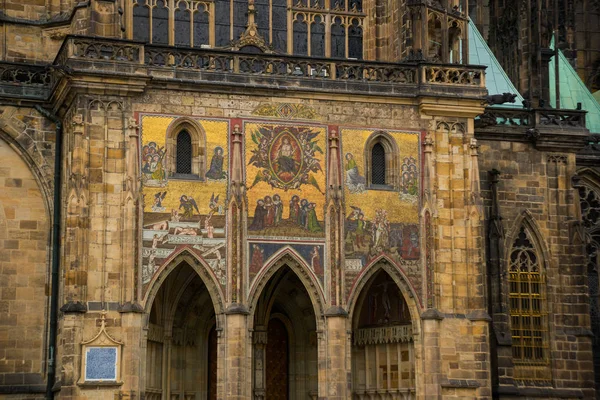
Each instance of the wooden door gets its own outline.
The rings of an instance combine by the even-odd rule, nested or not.
[[[268,324],[266,354],[266,363],[265,367],[266,373],[266,400],[287,400],[289,396],[289,343],[287,330],[284,324],[278,319],[271,319]]]

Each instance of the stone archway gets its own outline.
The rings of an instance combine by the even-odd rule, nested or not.
[[[316,399],[318,395],[318,362],[317,319],[311,298],[301,279],[289,265],[283,265],[273,273],[265,284],[253,308],[253,398],[258,400],[263,399],[275,400],[288,399]]]
[[[149,400],[176,399],[207,399],[212,400],[217,398],[216,379],[218,338],[216,329],[217,317],[210,293],[197,271],[184,261],[174,267],[162,281],[147,306],[148,313],[148,329],[146,353],[146,373],[145,398]]]
[[[410,308],[402,292],[392,277],[382,268],[377,268],[369,277],[355,299],[351,322],[352,330],[352,399],[414,399],[416,394],[415,346],[413,327],[413,321]]]

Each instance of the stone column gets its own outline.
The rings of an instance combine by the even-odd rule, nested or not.
[[[140,398],[140,391],[146,372],[145,365],[142,361],[146,359],[146,347],[144,331],[142,330],[144,314],[139,312],[128,312],[121,313],[122,335],[125,346],[122,347],[123,354],[121,366],[121,378],[123,382],[120,392],[124,395],[128,394],[131,399]]]
[[[81,348],[80,344],[83,339],[84,314],[78,312],[65,314],[59,320],[60,343],[57,347],[56,370],[57,383],[60,382],[60,390],[55,397],[61,399],[76,398],[80,394],[80,390],[76,383],[80,380],[80,368],[82,360]]]
[[[350,374],[350,367],[347,362],[348,343],[347,336],[347,321],[348,317],[347,313],[340,309],[336,310],[331,310],[326,314],[327,334],[327,399],[332,400],[340,400],[349,398],[349,391],[348,393]]]
[[[225,378],[225,392],[218,395],[219,399],[236,400],[250,399],[250,381],[249,366],[247,354],[247,323],[248,313],[240,308],[227,312],[225,316],[225,369],[224,373],[219,379]]]
[[[255,400],[261,400],[265,399],[266,391],[266,368],[265,370],[266,362],[267,329],[266,326],[257,326],[253,333],[253,347],[254,363],[253,398]]]
[[[440,383],[441,379],[440,346],[440,336],[441,322],[443,318],[442,314],[437,310],[432,308],[423,313],[421,317],[422,321],[423,337],[423,362],[424,368],[422,372],[424,384],[422,390],[422,398],[429,399],[437,399],[441,398],[441,392]]]

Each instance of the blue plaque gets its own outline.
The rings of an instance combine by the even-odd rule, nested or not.
[[[117,377],[117,347],[88,347],[86,353],[85,381],[116,381]]]

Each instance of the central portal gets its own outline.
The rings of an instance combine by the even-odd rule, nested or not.
[[[259,299],[255,310],[253,339],[254,391],[254,399],[277,400],[316,399],[318,391],[316,319],[311,300],[303,284],[294,272],[289,267],[283,267],[273,275],[265,287]]]

